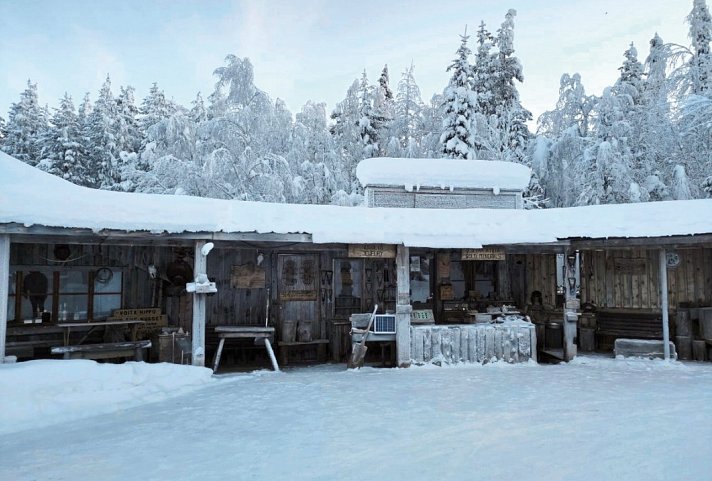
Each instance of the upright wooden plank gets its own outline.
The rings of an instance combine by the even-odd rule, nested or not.
[[[7,305],[9,293],[10,265],[10,235],[0,235],[0,363],[5,362],[7,323],[7,317],[8,307]]]
[[[696,299],[695,287],[696,289],[695,274],[695,264],[699,261],[697,256],[698,250],[696,249],[687,249],[679,251],[679,252],[684,255],[683,259],[685,266],[686,288],[686,293],[685,298],[679,298],[678,302],[686,301],[687,302],[694,302]],[[676,303],[673,307],[674,308],[678,307]]]
[[[205,367],[205,340],[206,298],[205,294],[193,294],[192,346],[192,365]],[[201,251],[206,244],[205,240],[195,241],[194,270],[194,274],[196,277],[200,274],[205,274],[207,270],[207,256],[203,255]]]
[[[712,248],[703,248],[703,266],[704,286],[703,297],[702,301],[703,305],[712,305]]]
[[[640,257],[645,260],[645,268],[639,277],[639,284],[638,288],[640,297],[640,307],[645,309],[653,307],[650,304],[649,287],[650,275],[650,271],[651,267],[648,256],[647,249],[642,248],[639,253]]]
[[[694,285],[695,283],[694,301],[700,303],[704,303],[705,294],[704,287],[705,280],[704,275],[704,248],[695,249],[694,273]]]
[[[410,268],[409,247],[402,245],[398,245],[396,255],[396,272],[397,290],[396,309],[396,346],[397,362],[398,366],[403,367],[409,366],[411,361],[410,340],[410,317],[412,309],[410,302]]]
[[[613,252],[606,250],[605,253],[605,301],[603,305],[605,307],[615,307],[614,292],[615,292],[614,285],[614,269]]]

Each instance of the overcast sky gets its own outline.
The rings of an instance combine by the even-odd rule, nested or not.
[[[250,58],[254,65],[256,84],[275,98],[283,98],[294,114],[307,100],[326,101],[330,110],[343,97],[349,85],[365,68],[371,81],[376,80],[384,64],[388,64],[393,89],[411,60],[415,65],[415,75],[425,101],[448,84],[447,66],[452,59],[465,25],[472,34],[483,19],[491,32],[497,30],[509,8],[515,8],[515,50],[524,67],[525,82],[519,88],[523,104],[537,116],[555,105],[561,73],[580,73],[588,93],[598,94],[615,80],[627,46],[634,41],[642,62],[648,54],[648,40],[657,32],[665,41],[688,45],[686,17],[692,7],[692,0],[500,0],[392,1],[386,0],[198,1],[158,0],[70,1],[0,0],[0,115],[6,119],[10,104],[17,101],[29,78],[38,84],[40,101],[54,107],[65,90],[73,96],[77,105],[86,91],[94,98],[107,73],[111,75],[115,94],[119,85],[134,85],[139,103],[154,81],[172,98],[186,107],[200,90],[206,98],[213,88],[212,70],[222,65],[227,53]]]

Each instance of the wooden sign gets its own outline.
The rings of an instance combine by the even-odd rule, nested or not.
[[[112,315],[106,320],[134,320],[145,321],[145,323],[137,327],[137,338],[142,339],[168,325],[167,315],[161,313],[161,308],[138,308],[136,309],[116,309],[112,311]]]
[[[161,308],[139,308],[137,309],[115,309],[112,313],[111,318],[119,320],[138,320],[151,321],[158,320],[162,317]]]
[[[504,249],[494,248],[484,248],[480,249],[462,249],[461,256],[461,260],[466,261],[499,261],[507,259]]]
[[[646,271],[647,258],[613,258],[613,265],[614,269],[617,273],[630,274],[644,274]]]
[[[282,291],[280,294],[280,300],[285,301],[311,301],[317,299],[317,290],[289,290],[287,291]]]
[[[353,258],[396,258],[396,246],[391,244],[349,244],[348,249],[348,257]]]
[[[232,266],[231,285],[232,288],[265,288],[266,282],[266,275],[264,267],[252,263],[248,263],[243,265],[236,265]]]

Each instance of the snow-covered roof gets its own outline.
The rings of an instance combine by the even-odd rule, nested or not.
[[[36,169],[0,152],[0,233],[4,224],[17,223],[28,226],[83,228],[92,230],[145,231],[156,233],[310,233],[313,243],[388,243],[419,247],[448,248],[477,247],[496,244],[547,243],[569,238],[650,237],[712,233],[712,200],[679,201],[539,210],[491,209],[457,209],[451,210],[350,207],[261,203],[180,196],[116,192],[90,189],[78,186]]]
[[[511,162],[474,160],[450,159],[381,158],[383,157],[362,160],[357,167],[356,174],[362,186],[394,186],[405,187],[408,191],[422,187],[437,187],[445,189],[458,188],[476,188],[510,190],[525,190],[530,182],[530,169],[523,165]]]

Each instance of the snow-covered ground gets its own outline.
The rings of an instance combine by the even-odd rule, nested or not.
[[[274,480],[549,480],[708,480],[712,471],[712,364],[688,364],[581,357],[569,365],[508,365],[500,363],[438,368],[344,370],[343,366],[322,366],[275,373],[264,371],[207,379],[202,369],[129,363],[118,366],[99,366],[84,378],[68,374],[71,368],[90,373],[92,363],[51,361],[0,367],[0,389],[3,411],[21,405],[15,412],[34,412],[34,418],[1,419],[4,434],[0,438],[0,480],[86,479],[99,480],[210,480],[237,479]],[[77,404],[88,418],[66,416]],[[183,381],[157,379],[155,369]],[[121,402],[111,400],[121,390]],[[174,384],[179,395],[169,396]],[[69,417],[75,420],[49,425]]]

